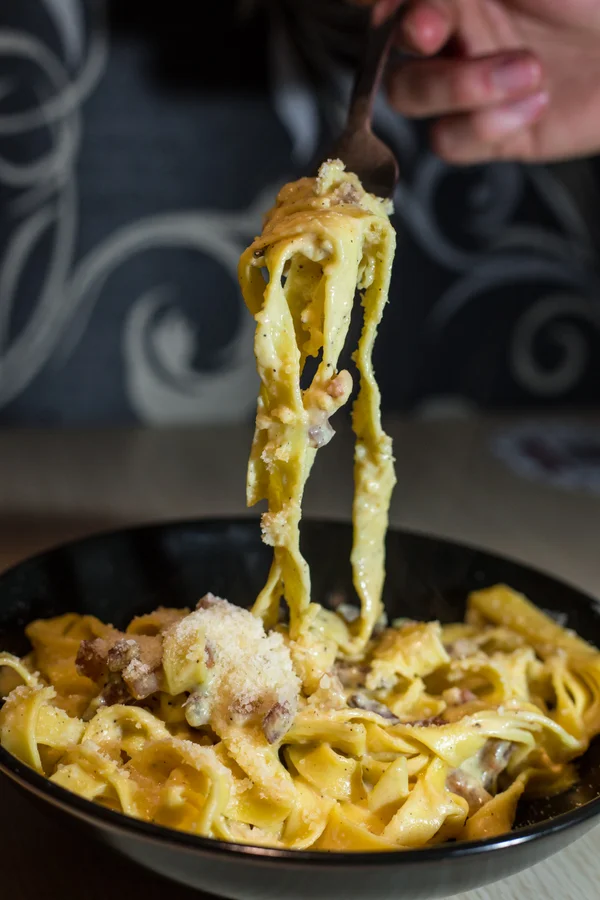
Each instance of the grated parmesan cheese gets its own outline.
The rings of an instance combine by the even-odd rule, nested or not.
[[[293,669],[290,653],[281,635],[277,632],[265,633],[262,621],[248,611],[219,598],[212,598],[210,604],[195,611],[173,626],[168,636],[168,644],[173,648],[181,647],[181,659],[186,661],[203,658],[206,648],[210,648],[211,664],[209,668],[203,667],[203,680],[190,687],[192,694],[199,698],[207,720],[218,733],[227,725],[250,721],[261,722],[276,704],[285,704],[293,720],[297,708],[300,683]],[[171,651],[171,658],[175,659],[177,654]]]

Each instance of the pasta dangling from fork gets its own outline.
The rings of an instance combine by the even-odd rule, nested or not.
[[[345,649],[356,653],[365,645],[382,610],[381,597],[384,575],[384,545],[390,498],[395,482],[391,440],[381,427],[379,390],[373,373],[372,352],[377,330],[387,298],[395,247],[395,234],[388,217],[390,205],[364,192],[356,176],[345,172],[339,161],[322,165],[317,180],[306,178],[284,187],[260,234],[240,260],[240,281],[245,300],[256,321],[255,353],[261,382],[255,433],[248,469],[247,500],[250,506],[265,498],[269,508],[262,518],[263,539],[275,548],[270,575],[254,609],[270,626],[276,622],[282,595],[290,608],[290,634],[294,640],[301,633],[311,601],[309,570],[300,550],[299,529],[303,492],[318,449],[328,443],[334,433],[329,419],[349,400],[353,385],[350,371],[337,369],[349,331],[355,294],[359,292],[365,318],[354,359],[361,382],[353,411],[353,428],[356,435],[352,563],[354,585],[362,606],[360,617]],[[301,383],[308,357],[319,357],[316,373],[304,391]]]

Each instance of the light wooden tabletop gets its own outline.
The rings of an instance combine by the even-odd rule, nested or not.
[[[0,432],[0,569],[38,550],[87,533],[137,522],[244,513],[244,469],[251,433],[247,428],[226,428],[208,431],[169,431]],[[396,446],[398,485],[392,505],[392,523],[486,547],[545,569],[600,597],[600,557],[597,538],[600,521],[600,498],[580,491],[559,490],[515,476],[493,457],[489,448],[490,437],[510,421],[493,420],[458,423],[390,423]],[[190,900],[201,895],[163,882],[77,835],[60,829],[31,807],[3,780],[0,784],[0,871],[3,896],[24,900],[61,896],[61,900],[79,900],[83,893],[90,900],[129,900],[133,891],[146,899]],[[600,827],[546,862],[510,879],[461,896],[463,900],[520,900],[532,896],[564,900],[595,900],[600,879]],[[343,429],[333,445],[319,455],[305,504],[308,516],[348,517],[351,493],[351,445]]]

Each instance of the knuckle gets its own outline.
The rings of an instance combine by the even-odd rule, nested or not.
[[[409,81],[409,86],[411,101],[414,109],[423,115],[433,110],[433,95],[431,79],[420,67],[415,67],[412,72]]]
[[[448,83],[448,88],[451,102],[454,108],[459,109],[467,109],[478,104],[482,99],[476,72],[469,68],[459,68],[453,74]]]
[[[467,165],[485,162],[491,158],[491,148],[478,140],[470,127],[463,122],[459,124],[454,120],[442,120],[432,126],[430,137],[432,148],[435,154],[448,163],[454,165]]]
[[[430,80],[420,66],[412,65],[407,65],[397,72],[394,79],[391,94],[394,106],[401,113],[409,115],[424,115],[429,111],[431,103],[431,97]]]
[[[496,157],[504,161],[515,161],[519,162],[528,160],[533,157],[531,135],[529,131],[525,131],[515,134],[497,146]]]
[[[493,124],[491,124],[487,115],[483,114],[484,115],[474,115],[472,118],[472,128],[475,139],[478,143],[485,144],[493,143],[491,142],[498,137],[494,134]]]
[[[462,143],[456,140],[450,127],[445,122],[441,121],[432,125],[430,137],[431,146],[434,153],[443,160],[453,164],[460,163],[464,152],[464,147]]]
[[[410,114],[415,115],[421,114],[428,109],[429,101],[429,93],[427,77],[420,67],[412,65],[406,67],[398,81],[400,103],[405,111]]]

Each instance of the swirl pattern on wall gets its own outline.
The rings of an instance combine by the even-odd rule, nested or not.
[[[260,228],[261,217],[281,182],[307,170],[342,122],[350,88],[350,71],[328,52],[327,22],[320,21],[314,6],[289,0],[270,7],[271,27],[262,43],[254,39],[266,30],[255,9],[240,25],[231,2],[223,4],[210,28],[226,29],[232,64],[216,88],[192,67],[192,50],[174,7],[168,29],[152,4],[142,17],[106,0],[26,0],[0,12],[0,422],[86,423],[139,421],[151,424],[237,421],[251,415],[255,393],[251,327],[237,294],[235,266],[240,251]],[[388,408],[421,410],[488,407],[594,402],[600,392],[600,290],[596,251],[578,203],[551,169],[504,163],[464,170],[452,169],[429,153],[421,127],[397,117],[380,97],[376,125],[398,154],[402,175],[396,199],[399,246],[392,298],[376,361]],[[253,29],[253,60],[264,60],[269,77],[247,85],[248,29]]]

